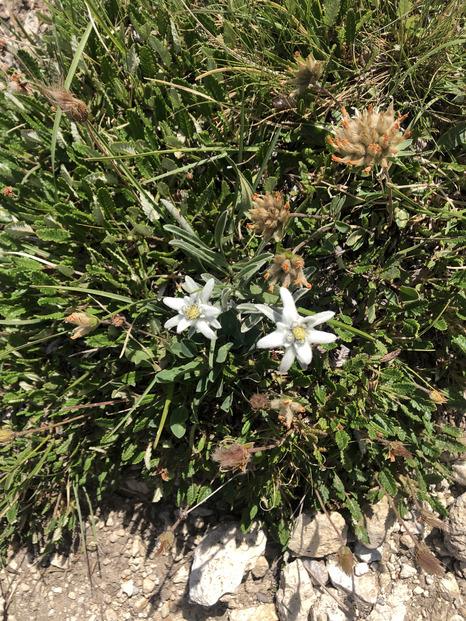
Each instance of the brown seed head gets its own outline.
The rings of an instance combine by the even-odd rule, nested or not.
[[[448,400],[442,391],[433,390],[429,392],[429,398],[435,403],[439,405],[447,402]]]
[[[230,470],[244,470],[250,460],[251,456],[250,450],[254,445],[251,443],[244,445],[233,443],[234,444],[216,446],[212,454],[212,460],[218,462],[221,470],[223,471]]]
[[[437,557],[433,555],[424,543],[416,545],[414,550],[415,554],[415,558],[417,562],[420,566],[426,573],[439,576],[443,576],[444,572],[443,567]]]
[[[284,204],[284,199],[282,193],[274,193],[273,195],[267,191],[265,195],[254,194],[253,199],[253,207],[248,213],[249,217],[253,223],[247,227],[253,229],[264,236],[265,241],[271,238],[278,242],[282,235],[284,225],[288,217],[289,209],[289,203]]]
[[[299,256],[287,251],[274,255],[273,264],[264,276],[269,282],[269,288],[271,292],[277,283],[281,286],[288,287],[293,284],[301,288],[305,287],[310,289],[311,287],[303,273],[304,260]]]
[[[12,431],[8,429],[0,429],[0,444],[6,444],[12,441],[15,437],[15,433]]]
[[[332,159],[338,162],[358,166],[364,166],[364,172],[368,172],[375,164],[379,164],[385,169],[389,169],[390,163],[387,158],[395,156],[398,151],[397,147],[410,133],[400,134],[400,123],[407,115],[400,116],[395,120],[393,104],[384,113],[374,112],[372,103],[361,115],[358,111],[354,117],[349,117],[346,109],[342,108],[342,126],[334,131],[335,137],[327,136],[327,142],[344,156],[342,158],[333,154]]]
[[[85,103],[69,93],[66,89],[62,88],[54,90],[49,90],[48,92],[52,98],[56,101],[57,105],[70,120],[76,122],[83,122],[87,120],[89,113],[88,107]]]
[[[265,410],[269,409],[270,405],[270,401],[264,394],[256,393],[250,398],[249,402],[252,409],[256,411],[259,410]]]
[[[292,69],[292,73],[294,74],[294,78],[289,81],[296,86],[295,92],[300,93],[304,92],[310,84],[315,84],[322,73],[324,63],[321,61],[317,61],[310,55],[304,60],[297,55],[296,60],[298,67],[297,71]]]
[[[344,573],[350,576],[352,575],[353,567],[355,563],[354,557],[349,547],[343,546],[338,550],[336,559],[337,563]]]

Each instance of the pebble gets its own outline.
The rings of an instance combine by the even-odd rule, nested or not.
[[[402,568],[399,574],[399,578],[403,579],[407,579],[412,577],[416,575],[418,573],[416,568],[405,564]]]
[[[133,608],[136,612],[140,612],[145,609],[148,604],[149,603],[147,599],[143,597],[142,597],[135,601]]]
[[[72,600],[75,600],[76,598],[76,593],[72,591],[71,590],[68,594],[68,598]]]
[[[413,594],[415,595],[419,595],[423,593],[424,591],[423,587],[417,586],[413,589]]]
[[[133,580],[131,579],[129,580],[125,580],[121,585],[121,589],[124,593],[130,597],[138,593],[140,591],[134,585]]]
[[[368,573],[369,569],[369,565],[365,562],[360,562],[362,563],[357,563],[354,567],[354,574],[357,576],[362,576]]]
[[[56,587],[52,589],[53,593],[61,594],[63,591],[62,587]]]
[[[143,583],[142,587],[143,593],[148,594],[150,594],[154,589],[156,585],[154,581],[151,579],[147,577],[143,579]]]

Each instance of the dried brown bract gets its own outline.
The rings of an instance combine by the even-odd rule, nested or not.
[[[395,120],[393,104],[384,112],[375,112],[371,104],[362,114],[357,111],[355,116],[350,118],[345,108],[342,108],[343,119],[341,126],[334,131],[335,137],[327,136],[327,142],[344,156],[342,157],[332,155],[333,161],[356,166],[364,166],[364,172],[368,172],[376,164],[380,164],[384,169],[388,170],[390,163],[387,158],[395,156],[398,151],[397,146],[410,134],[408,130],[404,135],[400,133],[400,125],[407,115],[400,116]]]
[[[72,323],[78,327],[74,328],[71,334],[71,338],[73,340],[86,335],[93,331],[99,324],[100,322],[98,318],[88,313],[80,312],[76,312],[69,315],[65,320],[68,323]]]
[[[269,290],[272,292],[276,284],[287,288],[292,284],[299,286],[301,288],[305,287],[311,290],[311,286],[308,282],[303,272],[304,261],[301,257],[290,252],[284,252],[275,255],[272,266],[264,276],[269,282]]]
[[[20,94],[31,95],[33,91],[28,84],[24,74],[14,71],[9,78],[8,87],[11,92]]]
[[[221,471],[232,470],[244,470],[249,462],[251,457],[250,449],[254,446],[252,443],[244,445],[235,443],[222,445],[215,448],[212,454],[212,460],[218,462]]]
[[[83,122],[87,120],[89,113],[87,105],[82,101],[71,94],[64,88],[59,88],[57,89],[52,89],[48,90],[48,94],[52,97],[58,106],[69,119],[74,122]]]
[[[324,63],[321,61],[317,61],[310,55],[304,60],[300,57],[299,53],[295,55],[298,67],[297,71],[292,69],[292,73],[294,74],[294,78],[290,80],[290,83],[296,86],[295,93],[301,93],[305,91],[310,84],[315,84],[322,73]]]
[[[338,550],[336,560],[338,565],[342,570],[346,574],[350,576],[352,575],[353,568],[355,563],[354,557],[349,547],[343,546]]]
[[[427,547],[425,543],[415,545],[415,558],[420,567],[429,574],[440,576],[443,576],[444,572],[443,567],[437,557],[433,555]]]
[[[439,405],[447,402],[449,400],[448,399],[442,391],[434,390],[433,390],[429,392],[429,398],[435,403]]]
[[[249,402],[252,409],[256,411],[261,410],[266,410],[270,408],[270,401],[264,394],[256,393],[250,398]]]
[[[272,194],[267,191],[265,195],[253,194],[253,208],[249,210],[248,214],[253,223],[246,225],[250,228],[263,235],[264,239],[268,240],[272,237],[277,242],[281,239],[284,225],[288,217],[290,207],[288,202],[285,203],[282,193],[278,193]]]
[[[12,197],[14,197],[13,187],[11,186],[5,186],[1,191],[0,193],[5,196]]]

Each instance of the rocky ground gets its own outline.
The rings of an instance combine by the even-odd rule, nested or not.
[[[341,541],[325,516],[302,515],[285,554],[259,530],[245,540],[232,516],[227,516],[214,505],[202,506],[188,515],[178,528],[173,547],[167,553],[159,554],[157,537],[179,517],[175,508],[152,503],[150,496],[136,481],[128,481],[124,493],[112,495],[86,522],[85,552],[79,532],[55,553],[46,557],[23,548],[11,550],[0,573],[3,601],[3,620],[113,621],[142,619],[177,621],[341,621],[365,618],[369,621],[466,621],[466,495],[464,487],[441,485],[436,494],[450,507],[451,515],[445,531],[419,523],[415,508],[406,518],[406,526],[421,539],[425,539],[442,563],[442,575],[428,575],[414,560],[411,540],[384,499],[364,517],[373,548],[367,548],[357,542],[337,512],[331,514],[332,521],[357,560],[352,576],[348,576],[339,568],[336,558]],[[227,583],[239,570],[241,584],[233,590]],[[194,560],[201,569],[202,576],[191,569]],[[213,531],[214,537],[207,540],[202,538]],[[214,535],[220,524],[222,537]]]

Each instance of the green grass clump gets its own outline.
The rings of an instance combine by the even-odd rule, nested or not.
[[[154,500],[176,496],[179,506],[191,507],[215,492],[241,514],[244,529],[260,517],[285,544],[296,505],[343,509],[362,541],[361,505],[388,494],[396,498],[401,515],[411,498],[445,515],[446,510],[430,492],[430,486],[450,474],[442,455],[463,450],[460,416],[465,349],[464,199],[460,190],[466,167],[464,152],[464,7],[462,2],[372,2],[364,8],[352,0],[303,3],[232,0],[225,2],[56,0],[48,18],[52,26],[43,38],[15,45],[22,76],[9,67],[1,76],[0,113],[1,266],[0,276],[2,423],[0,434],[2,544],[19,535],[35,542],[43,535],[52,546],[75,522],[80,506],[118,487],[129,468],[153,489]],[[257,341],[275,330],[270,306],[282,312],[278,284],[287,275],[301,317],[332,310],[324,330],[339,338],[315,349],[312,363],[303,370],[296,360],[286,375],[278,372],[283,350],[256,349]],[[410,133],[385,160],[369,158],[373,168],[343,165],[326,138],[358,109],[386,111],[391,104]],[[179,332],[163,325],[178,312],[162,300],[197,294],[180,290],[187,278],[213,289],[206,303],[221,310],[210,324],[217,340],[195,330]],[[275,230],[252,223],[255,210],[275,200]],[[321,63],[308,79],[296,74],[310,54]],[[191,299],[190,319],[197,321],[196,298]]]

